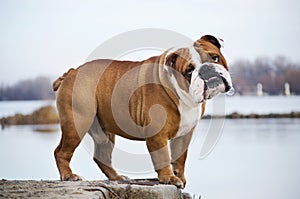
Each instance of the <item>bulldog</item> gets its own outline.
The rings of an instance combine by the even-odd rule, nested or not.
[[[82,180],[79,176],[73,173],[69,165],[74,151],[87,131],[92,137],[94,142],[94,160],[109,180],[127,180],[126,176],[119,175],[112,166],[111,158],[116,135],[135,140],[141,140],[145,141],[160,183],[172,184],[180,188],[184,188],[186,181],[184,173],[188,148],[195,126],[204,112],[205,102],[220,93],[229,93],[233,91],[232,82],[226,61],[220,50],[221,46],[219,40],[210,35],[205,35],[189,46],[174,48],[165,51],[162,55],[151,57],[146,60],[137,62],[102,59],[92,61],[84,64],[75,69],[71,69],[56,80],[53,84],[53,90],[57,92],[56,97],[57,107],[60,119],[62,134],[61,140],[54,153],[61,180],[66,181]]]

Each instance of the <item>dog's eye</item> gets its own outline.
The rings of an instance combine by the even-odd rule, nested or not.
[[[213,62],[217,63],[220,62],[220,57],[218,55],[214,55],[210,58],[212,58]]]
[[[191,63],[188,68],[186,70],[184,74],[187,78],[191,78],[193,72],[195,68]]]

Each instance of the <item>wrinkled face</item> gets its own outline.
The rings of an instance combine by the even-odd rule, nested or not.
[[[217,95],[217,94],[226,92],[233,95],[234,90],[232,85],[232,81],[229,73],[228,72],[228,66],[226,61],[220,50],[221,46],[219,42],[215,37],[208,35],[202,37],[198,40],[191,46],[187,48],[180,48],[172,50],[167,53],[165,61],[165,65],[171,67],[180,73],[181,78],[178,77],[178,73],[176,78],[178,85],[184,89],[184,83],[181,82],[184,76],[184,80],[188,83],[188,91],[196,103],[200,103]]]

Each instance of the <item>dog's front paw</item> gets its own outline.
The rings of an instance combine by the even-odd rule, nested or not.
[[[110,178],[109,179],[109,180],[116,181],[128,181],[131,179],[129,177],[122,175],[118,175],[114,176]]]
[[[73,173],[69,174],[68,174],[61,177],[61,181],[80,181],[83,179],[81,177],[75,174],[71,174]]]
[[[184,184],[181,180],[181,179],[173,175],[163,175],[165,176],[160,176],[159,178],[159,182],[165,184],[170,184],[174,185],[178,188],[182,189],[184,188]]]
[[[174,170],[173,172],[175,176],[176,176],[181,179],[182,183],[183,181],[184,187],[186,184],[186,179],[183,173],[184,172],[177,171],[179,170]]]

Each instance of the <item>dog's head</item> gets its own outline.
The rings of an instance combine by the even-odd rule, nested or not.
[[[232,82],[230,75],[228,71],[228,66],[226,60],[221,52],[221,45],[218,39],[210,35],[205,35],[198,40],[193,43],[193,45],[187,48],[181,48],[171,49],[166,53],[165,58],[165,66],[170,67],[176,71],[174,74],[176,80],[180,86],[180,87],[184,88],[182,81],[183,78],[187,84],[188,91],[192,96],[195,103],[200,103],[215,96],[221,92],[230,94],[234,92]]]

